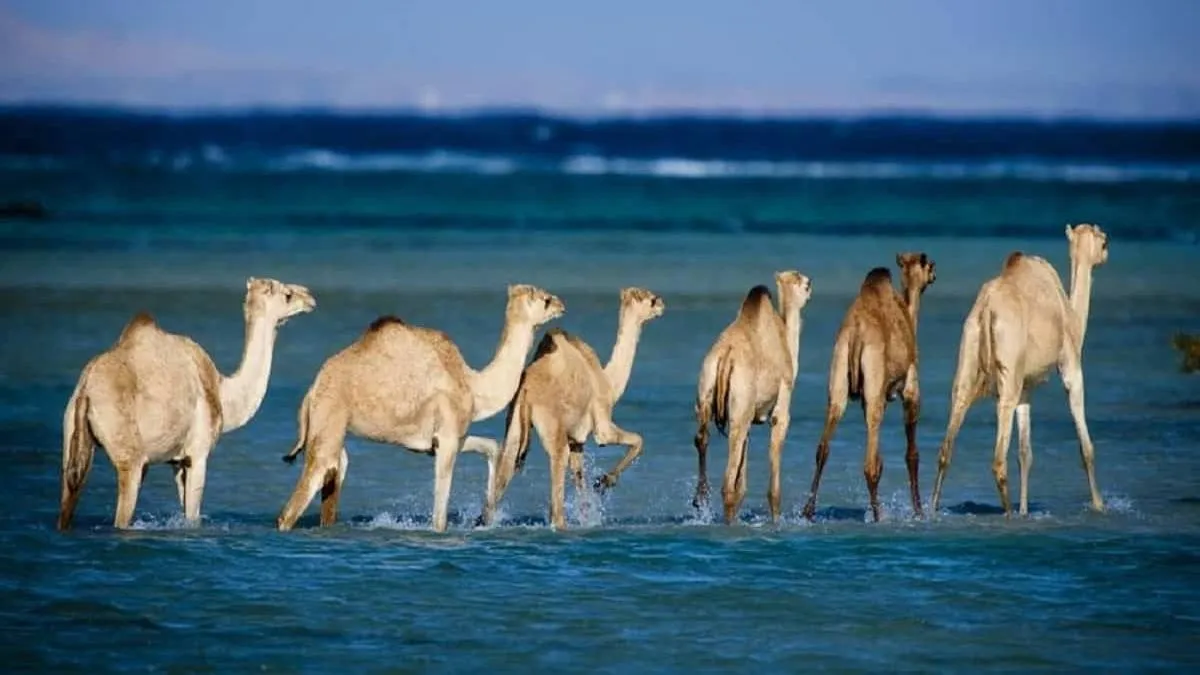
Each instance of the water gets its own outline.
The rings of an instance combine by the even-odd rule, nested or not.
[[[0,515],[1,649],[9,668],[60,672],[157,670],[441,672],[551,668],[568,671],[1033,670],[1175,671],[1200,664],[1199,394],[1169,344],[1175,330],[1196,331],[1200,159],[1194,127],[946,126],[935,122],[874,128],[875,153],[827,139],[821,127],[754,122],[602,127],[536,118],[353,123],[325,118],[155,121],[113,115],[61,125],[61,113],[10,113],[3,117],[0,199],[40,199],[51,212],[47,221],[0,221],[0,320],[9,328],[0,359],[0,452],[9,463],[9,508]],[[340,525],[319,530],[314,509],[287,535],[272,526],[300,471],[278,460],[294,441],[296,408],[319,365],[383,312],[448,331],[475,367],[489,360],[499,334],[506,283],[536,283],[562,296],[569,310],[558,324],[582,335],[606,358],[614,336],[618,288],[641,284],[665,296],[668,312],[646,328],[617,422],[646,438],[646,452],[605,499],[568,494],[571,529],[559,534],[547,528],[547,461],[538,446],[508,492],[497,528],[473,529],[483,495],[484,462],[472,454],[457,462],[448,534],[429,533],[432,461],[399,449],[353,439]],[[1044,255],[1066,275],[1064,222],[1095,221],[1112,234],[1110,261],[1096,271],[1085,357],[1088,414],[1107,513],[1091,513],[1065,396],[1054,378],[1034,397],[1031,517],[1004,520],[990,474],[995,407],[984,400],[967,416],[937,520],[910,519],[898,404],[887,411],[883,440],[885,520],[866,522],[862,415],[852,407],[834,440],[814,525],[800,518],[824,410],[825,379],[836,328],[864,273],[902,250],[924,250],[937,260],[938,278],[921,307],[922,489],[931,490],[961,324],[978,288],[1013,248]],[[183,526],[168,468],[150,469],[131,533],[113,531],[114,472],[100,451],[71,533],[55,533],[62,410],[84,362],[111,343],[134,311],[150,310],[165,328],[193,336],[228,374],[238,363],[242,338],[241,297],[250,274],[305,283],[319,306],[281,329],[268,397],[252,423],[222,439],[213,454],[200,528]],[[735,527],[689,506],[695,479],[692,402],[699,361],[748,288],[789,267],[813,277],[784,462],[783,523],[766,519],[765,429],[752,432],[748,497]],[[591,475],[615,465],[622,449],[588,447]],[[716,434],[710,479],[718,485],[726,451]],[[474,433],[501,435],[501,415],[475,425]]]

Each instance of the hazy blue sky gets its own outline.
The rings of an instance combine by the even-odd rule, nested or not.
[[[94,101],[172,106],[311,105],[346,107],[532,105],[578,111],[713,108],[776,112],[895,108],[964,111],[1200,116],[1200,0],[492,0],[0,0],[0,100]]]

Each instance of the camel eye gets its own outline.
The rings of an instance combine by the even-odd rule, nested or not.
[[[544,307],[548,308],[551,304],[551,300],[549,297],[545,297],[547,298],[544,298]]]

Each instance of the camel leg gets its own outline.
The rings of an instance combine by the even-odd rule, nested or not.
[[[946,432],[939,451],[938,468],[931,503],[931,509],[936,514],[939,508],[941,494],[945,476],[952,459],[955,441],[971,404],[965,399],[961,399],[955,396],[953,401]]]
[[[790,423],[790,407],[791,387],[786,383],[781,386],[770,421],[769,460],[770,474],[767,498],[771,521],[777,524],[781,511],[781,468],[783,447]]]
[[[575,490],[577,494],[581,493],[585,488],[583,445],[569,440],[568,445],[569,449],[568,468],[572,478]]]
[[[498,442],[493,439],[475,436],[468,436],[463,441],[460,452],[470,452],[484,455],[486,457],[488,470],[485,501],[485,513],[490,508],[494,509],[498,493],[497,476],[502,450]],[[490,520],[490,515],[481,514],[476,526],[487,524]]]
[[[908,472],[911,496],[914,514],[918,518],[923,517],[923,513],[919,487],[919,453],[916,438],[921,405],[920,391],[916,363],[909,367],[902,396],[904,410],[906,443],[906,463]]]
[[[1019,507],[1019,515],[1024,516],[1028,515],[1028,495],[1029,477],[1033,459],[1033,453],[1031,443],[1031,420],[1030,415],[1031,409],[1030,402],[1027,395],[1023,395],[1015,410],[1016,423],[1018,432],[1019,453],[1018,457],[1020,467],[1021,481]]]
[[[334,525],[337,520],[341,491],[348,467],[348,454],[344,446],[341,450],[336,469],[326,471],[324,482],[321,487],[321,514],[320,525],[324,527]]]
[[[882,473],[883,463],[879,451],[879,433],[885,407],[885,393],[872,391],[864,391],[864,404],[866,435],[866,449],[864,461],[864,477],[868,488],[870,508],[874,522],[879,522],[881,517],[881,508],[878,497],[878,488]]]
[[[118,529],[127,529],[131,525],[142,480],[145,463],[141,460],[117,467],[118,497],[114,521],[114,527]]]
[[[201,512],[201,507],[206,480],[207,451],[189,458],[190,463],[187,469],[185,486],[186,490],[184,510],[185,519],[189,525],[196,525],[200,522]]]
[[[736,422],[731,420],[728,438],[728,456],[722,491],[724,506],[724,517],[726,524],[732,524],[736,519],[739,508],[745,494],[745,465],[748,446],[749,423],[741,421],[740,416]]]
[[[970,407],[982,394],[979,375],[980,346],[983,328],[978,309],[974,308],[964,323],[958,358],[951,393],[951,406],[947,428],[939,450],[938,467],[931,503],[931,510],[936,514],[939,508],[942,489],[945,476],[952,459],[955,441]]]
[[[181,511],[186,512],[186,489],[187,471],[191,461],[185,458],[171,462],[174,479],[176,485],[178,498]]]
[[[305,455],[305,466],[293,492],[277,519],[277,528],[281,531],[287,531],[293,528],[296,522],[325,483],[329,470],[335,469],[339,451],[343,448],[344,437],[339,435],[337,439],[326,439],[319,436],[311,437]]]
[[[709,407],[707,401],[697,405],[698,430],[694,438],[694,445],[697,453],[698,465],[697,483],[692,503],[694,508],[700,509],[708,503],[709,487],[707,473],[707,454],[709,438]]]
[[[609,419],[606,424],[595,432],[597,443],[603,446],[614,443],[626,446],[626,452],[613,469],[596,480],[594,488],[603,491],[616,486],[621,475],[641,454],[644,443],[642,436],[636,433],[627,431],[619,427]]]
[[[548,448],[550,464],[551,497],[550,512],[550,519],[552,528],[559,531],[566,529],[565,506],[565,487],[566,471],[570,453],[569,445],[564,442]]]
[[[1005,372],[1001,378],[998,389],[997,410],[997,428],[993,464],[993,473],[1006,518],[1011,515],[1011,505],[1008,492],[1007,469],[1007,455],[1010,443],[1014,412],[1020,397],[1019,384],[1010,372]]]
[[[839,376],[831,375],[825,425],[816,451],[813,477],[807,502],[803,510],[803,517],[810,521],[814,520],[818,492],[821,479],[829,454],[829,445],[838,425],[845,414],[848,398],[848,387],[846,379],[847,375],[843,373]]]
[[[1079,441],[1081,459],[1088,480],[1091,497],[1091,508],[1096,511],[1104,511],[1104,503],[1097,485],[1094,470],[1094,448],[1087,425],[1085,413],[1084,382],[1082,367],[1078,355],[1070,354],[1060,367],[1060,373],[1067,391],[1070,408]]]
[[[434,498],[432,518],[432,529],[436,532],[443,532],[447,529],[448,505],[453,477],[454,466],[460,449],[461,441],[459,437],[448,433],[440,432],[435,438],[435,467]]]

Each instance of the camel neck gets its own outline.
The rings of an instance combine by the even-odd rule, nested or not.
[[[792,381],[794,382],[798,371],[799,345],[803,322],[801,315],[801,308],[786,302],[781,302],[781,312],[783,316],[786,338],[786,345],[791,358],[792,374]]]
[[[223,431],[227,432],[244,426],[256,413],[266,394],[272,364],[273,348],[277,332],[276,325],[272,319],[261,317],[247,318],[245,330],[245,341],[241,362],[237,370],[232,376],[222,379],[220,386],[220,397],[222,409]]]
[[[611,386],[614,401],[620,399],[626,388],[631,375],[632,368],[640,336],[642,325],[631,313],[622,311],[620,315],[617,336],[608,362],[603,369]]]
[[[921,292],[919,289],[906,287],[904,295],[905,306],[909,316],[915,337],[917,332],[919,312],[921,300]]]
[[[1070,300],[1078,326],[1080,344],[1081,348],[1085,334],[1089,318],[1091,289],[1092,283],[1092,266],[1072,261]]]
[[[534,326],[529,323],[506,320],[499,344],[491,362],[482,370],[473,372],[470,382],[474,405],[473,422],[491,417],[505,408],[511,400],[517,389],[527,356],[533,342]]]

